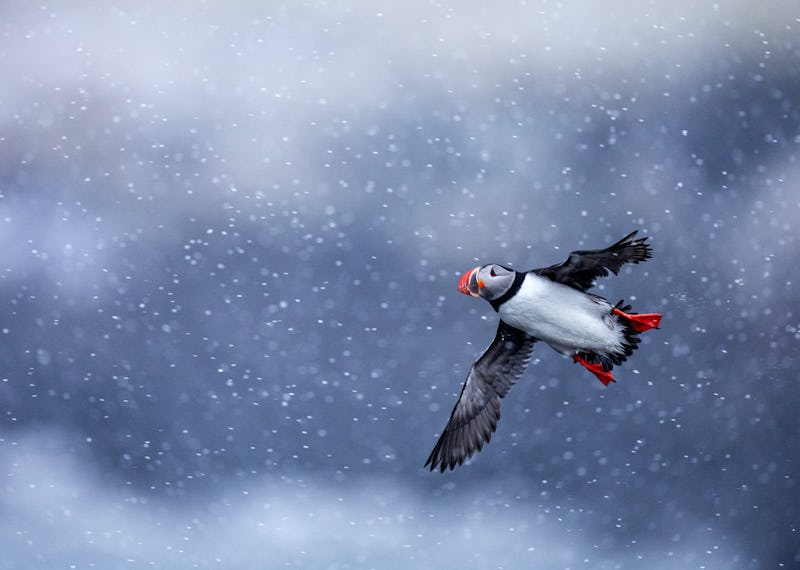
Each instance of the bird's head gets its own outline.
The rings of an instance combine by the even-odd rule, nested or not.
[[[488,301],[492,301],[501,297],[512,287],[515,279],[515,271],[499,265],[493,264],[489,264],[471,269],[464,273],[460,279],[458,285],[459,292],[468,295],[476,297],[482,297]]]

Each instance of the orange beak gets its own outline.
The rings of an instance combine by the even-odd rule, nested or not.
[[[480,295],[479,291],[481,286],[477,279],[477,274],[480,268],[481,267],[476,267],[464,273],[460,279],[458,285],[458,290],[463,294],[476,297]]]

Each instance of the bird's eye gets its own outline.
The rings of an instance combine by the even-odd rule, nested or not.
[[[492,277],[496,277],[496,273],[494,268],[491,268],[490,273],[490,274]]]

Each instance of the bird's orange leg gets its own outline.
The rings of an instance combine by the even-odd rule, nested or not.
[[[589,363],[582,357],[577,354],[573,356],[573,361],[582,365],[596,376],[600,382],[606,385],[615,380],[612,373],[603,369],[602,364],[598,363]]]
[[[662,316],[661,314],[653,313],[628,314],[615,307],[613,313],[629,321],[634,330],[638,332],[642,332],[659,326]]]

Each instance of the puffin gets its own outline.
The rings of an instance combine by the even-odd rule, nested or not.
[[[501,401],[523,373],[530,360],[535,345],[539,340],[584,367],[606,386],[615,381],[611,368],[624,362],[636,349],[642,332],[659,327],[662,315],[657,313],[633,313],[630,306],[621,301],[615,304],[600,296],[588,292],[599,278],[618,273],[625,263],[636,264],[652,258],[652,249],[645,237],[637,238],[637,229],[605,249],[573,251],[563,263],[522,272],[497,264],[480,265],[465,272],[458,282],[458,291],[466,295],[485,299],[499,315],[499,321],[494,340],[471,367],[448,421],[424,466],[442,472],[460,465],[489,442],[499,420]]]

